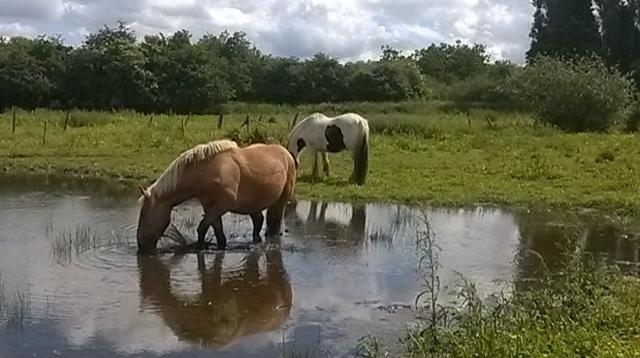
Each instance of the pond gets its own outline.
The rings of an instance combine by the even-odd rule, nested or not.
[[[392,347],[416,319],[415,298],[423,288],[417,265],[422,252],[418,239],[427,229],[436,245],[442,285],[452,289],[461,276],[477,285],[481,296],[523,284],[539,274],[543,265],[553,270],[562,260],[557,244],[565,241],[569,235],[578,235],[577,243],[586,252],[634,269],[639,262],[640,249],[631,223],[586,213],[517,210],[483,207],[420,210],[408,206],[379,204],[355,205],[297,200],[288,207],[285,222],[286,232],[278,244],[220,253],[174,255],[168,254],[142,258],[136,256],[135,232],[139,207],[135,195],[95,183],[4,178],[0,184],[0,357],[64,356],[68,357],[149,356],[184,357],[276,357],[293,352],[310,356],[352,357],[359,338],[370,332]],[[193,237],[202,210],[195,204],[185,204],[175,209],[172,219],[183,234]],[[251,230],[249,217],[226,215],[223,222],[230,242],[250,242]],[[447,299],[447,289],[443,287],[443,300]],[[526,254],[532,249],[540,255]]]

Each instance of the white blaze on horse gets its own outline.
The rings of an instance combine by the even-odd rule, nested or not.
[[[219,249],[226,249],[226,240],[223,230],[221,217],[228,212],[250,215],[253,223],[253,242],[261,242],[260,233],[264,221],[263,210],[267,209],[267,236],[279,235],[286,205],[293,195],[296,177],[296,164],[291,154],[282,145],[255,144],[240,149],[235,142],[228,140],[219,140],[196,146],[184,152],[172,162],[156,182],[147,189],[141,187],[142,201],[137,234],[138,254],[154,253],[158,241],[170,223],[170,215],[173,207],[193,198],[198,199],[204,210],[204,216],[197,229],[199,248],[205,248],[205,236],[209,227],[213,227]]]
[[[332,118],[320,113],[315,113],[303,119],[292,129],[287,142],[287,148],[294,157],[297,163],[300,153],[304,150],[310,151],[313,159],[312,176],[318,176],[318,153],[322,156],[324,174],[329,176],[329,161],[326,153],[338,153],[346,150],[352,152],[353,168],[350,180],[359,185],[365,184],[368,168],[369,127],[366,119],[356,113],[346,113]]]

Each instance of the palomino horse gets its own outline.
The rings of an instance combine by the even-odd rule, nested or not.
[[[150,305],[152,309],[181,340],[207,348],[217,349],[227,347],[244,337],[277,330],[285,324],[289,316],[293,300],[293,292],[289,277],[283,266],[282,255],[279,250],[267,250],[264,254],[253,251],[245,255],[244,264],[239,268],[234,265],[233,270],[225,269],[224,264],[225,252],[217,253],[208,268],[203,253],[197,254],[200,289],[192,294],[186,294],[172,287],[171,276],[173,266],[172,261],[156,256],[138,256],[139,282],[142,298],[145,306]],[[265,257],[266,265],[261,269],[260,258]]]
[[[279,145],[255,144],[240,149],[235,141],[219,140],[196,146],[184,152],[174,160],[154,184],[147,189],[140,187],[142,194],[142,202],[137,233],[138,254],[153,253],[160,238],[169,224],[172,209],[181,203],[194,198],[199,200],[204,210],[204,216],[197,228],[198,239],[197,243],[199,248],[205,248],[205,237],[209,227],[213,227],[219,249],[226,249],[226,240],[223,230],[221,216],[228,212],[250,215],[253,223],[253,242],[261,242],[260,234],[264,221],[263,210],[267,209],[267,236],[279,235],[284,212],[286,205],[293,195],[296,177],[296,165],[294,159],[286,149]]]
[[[301,151],[306,148],[310,151],[313,157],[313,164],[312,175],[318,176],[318,163],[317,156],[319,152],[322,156],[324,173],[329,176],[329,162],[326,153],[336,153],[346,150],[352,152],[353,168],[350,180],[360,185],[364,184],[367,175],[368,165],[369,127],[366,119],[357,114],[348,113],[333,117],[328,117],[320,113],[314,113],[300,121],[291,132],[288,139],[287,148],[297,161]]]

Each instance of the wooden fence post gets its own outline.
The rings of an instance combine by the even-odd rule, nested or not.
[[[295,127],[297,121],[299,116],[299,112],[297,112],[294,117],[291,125],[290,130],[294,128],[292,127]]]
[[[219,115],[217,126],[218,129],[221,129],[223,124],[223,119],[224,115],[225,114],[221,113]]]
[[[64,127],[63,131],[66,131],[68,127],[68,123],[70,114],[70,111],[67,111],[65,116]]]
[[[15,106],[13,106],[12,111],[12,134],[15,134],[16,124],[16,110]]]
[[[248,136],[250,133],[250,117],[251,116],[247,115],[244,124],[243,122],[243,126],[246,126]]]
[[[46,145],[46,141],[47,123],[47,119],[43,120],[43,130],[42,141],[42,145],[44,146]]]

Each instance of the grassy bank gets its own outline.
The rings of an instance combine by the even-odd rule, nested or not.
[[[436,323],[429,318],[421,319],[400,341],[405,351],[398,355],[415,358],[452,357],[640,357],[640,330],[637,325],[640,309],[640,282],[637,277],[625,277],[614,273],[581,268],[564,272],[562,276],[543,282],[540,287],[516,292],[509,296],[496,295],[492,305],[478,296],[473,285],[467,282],[459,289],[458,304],[439,306]],[[376,337],[367,336],[362,339],[359,349],[363,357],[385,357],[386,347],[379,344]],[[445,314],[449,316],[447,323],[443,318]]]
[[[367,186],[359,187],[347,184],[351,163],[347,154],[331,156],[332,176],[319,182],[309,177],[308,157],[303,159],[297,192],[300,197],[337,200],[418,202],[436,205],[460,205],[482,203],[535,206],[584,207],[638,214],[640,210],[639,178],[637,171],[640,166],[640,147],[634,134],[567,134],[537,125],[528,115],[480,110],[459,111],[440,104],[405,103],[401,104],[360,104],[358,109],[368,117],[372,129],[370,171]],[[313,108],[260,105],[235,105],[229,107],[221,129],[217,128],[218,116],[198,116],[186,117],[161,115],[147,116],[128,112],[110,113],[72,112],[67,122],[62,111],[17,112],[16,133],[12,134],[12,115],[7,111],[0,116],[0,169],[10,174],[61,174],[120,179],[137,183],[150,183],[182,151],[198,143],[228,136],[241,141],[284,141],[294,114],[307,115]],[[347,107],[326,105],[320,108],[330,113],[343,112]],[[251,115],[250,129],[241,126],[247,114]]]
[[[394,355],[419,358],[444,357],[640,357],[640,327],[636,324],[640,318],[640,281],[637,276],[622,275],[617,267],[608,265],[597,258],[586,255],[580,248],[581,230],[568,231],[569,239],[557,248],[563,259],[553,268],[546,266],[541,256],[531,253],[523,254],[538,257],[540,271],[532,273],[519,283],[513,283],[510,288],[482,298],[473,283],[461,278],[458,286],[453,289],[454,300],[443,299],[441,294],[449,289],[440,286],[439,247],[428,227],[418,241],[422,259],[418,268],[423,280],[423,293],[418,296],[416,302],[421,314],[419,319],[399,341],[402,351],[395,350]],[[386,348],[373,336],[365,336],[358,349],[362,356],[371,358],[389,356]]]

